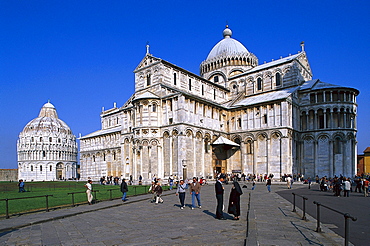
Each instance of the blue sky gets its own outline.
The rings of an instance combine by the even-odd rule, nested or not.
[[[56,107],[59,117],[69,125],[75,135],[84,135],[100,129],[100,114],[102,107],[111,108],[114,102],[121,107],[134,91],[134,70],[145,54],[145,45],[149,41],[151,54],[198,74],[199,66],[212,48],[222,37],[222,32],[227,21],[233,32],[233,37],[245,45],[247,49],[258,57],[260,63],[297,53],[300,49],[300,42],[305,41],[305,49],[315,78],[328,83],[354,87],[360,90],[358,98],[358,153],[370,145],[369,121],[370,89],[367,83],[370,77],[369,57],[370,31],[370,1],[321,1],[277,0],[263,1],[154,1],[90,1],[22,0],[12,1],[0,0],[0,168],[17,168],[16,143],[19,134],[28,122],[37,117],[42,105],[49,100]]]

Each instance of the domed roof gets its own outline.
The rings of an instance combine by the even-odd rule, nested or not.
[[[213,47],[208,56],[206,60],[209,60],[216,57],[221,56],[236,55],[249,54],[249,51],[238,41],[232,38],[231,39],[232,32],[228,27],[227,25],[223,32],[224,39],[220,41]]]
[[[54,105],[49,102],[45,104],[44,104],[40,111],[39,116],[36,118],[30,121],[24,128],[22,132],[34,132],[38,132],[38,134],[41,132],[53,133],[57,133],[72,134],[72,133],[69,127],[66,123],[59,119],[55,108]]]

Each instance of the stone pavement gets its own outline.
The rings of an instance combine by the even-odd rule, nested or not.
[[[225,214],[226,220],[215,220],[216,201],[214,193],[214,185],[203,186],[201,192],[202,208],[190,209],[191,199],[190,194],[186,194],[186,202],[187,206],[184,210],[180,210],[178,198],[173,191],[166,191],[163,196],[164,204],[153,204],[149,202],[151,195],[129,197],[129,201],[123,203],[121,200],[106,201],[91,205],[82,205],[77,207],[19,216],[0,220],[0,245],[7,245],[226,245],[343,245],[345,240],[322,225],[323,233],[315,233],[316,220],[307,215],[308,222],[301,220],[302,213],[298,208],[296,212],[292,212],[292,205],[274,192],[287,188],[282,184],[273,184],[271,193],[267,192],[265,184],[257,184],[256,189],[252,192],[248,183],[248,189],[243,189],[244,193],[241,197],[241,220],[233,221],[232,216]],[[231,185],[225,185],[225,210],[227,210],[227,203]]]

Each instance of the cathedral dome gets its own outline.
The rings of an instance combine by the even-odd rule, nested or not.
[[[208,60],[221,56],[244,55],[248,55],[249,53],[245,46],[238,41],[232,38],[231,39],[232,32],[227,26],[226,28],[223,32],[224,39],[220,41],[213,47],[208,56],[206,60]]]
[[[211,50],[208,55],[206,60],[201,63],[200,68],[200,75],[209,80],[214,80],[214,82],[223,84],[228,78],[244,72],[258,65],[258,60],[256,56],[252,53],[248,51],[244,45],[238,41],[232,38],[232,32],[227,25],[225,30],[224,28],[223,35],[224,39],[218,42]],[[221,76],[223,79],[219,79]]]

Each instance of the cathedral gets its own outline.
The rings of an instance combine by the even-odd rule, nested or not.
[[[48,102],[41,109],[38,117],[30,121],[19,135],[17,144],[18,164],[18,178],[27,181],[46,181],[68,179],[73,179],[77,178],[77,155],[78,151],[76,138],[66,123],[59,119],[54,105]]]
[[[232,32],[227,26],[223,33],[223,39],[212,48],[207,57],[200,65],[200,76],[150,54],[148,45],[146,54],[134,71],[135,77],[135,91],[122,107],[115,107],[101,111],[101,129],[80,138],[80,150],[81,178],[97,180],[103,176],[129,177],[131,175],[136,179],[141,175],[145,181],[153,177],[166,178],[172,175],[181,178],[197,177],[214,178],[218,173],[235,174],[273,174],[276,179],[285,174],[302,174],[306,177],[343,175],[352,177],[356,172],[356,124],[357,108],[356,97],[360,93],[357,89],[331,84],[312,78],[312,73],[303,42],[301,52],[266,63],[260,64],[256,55],[252,53],[241,43],[232,37]]]

